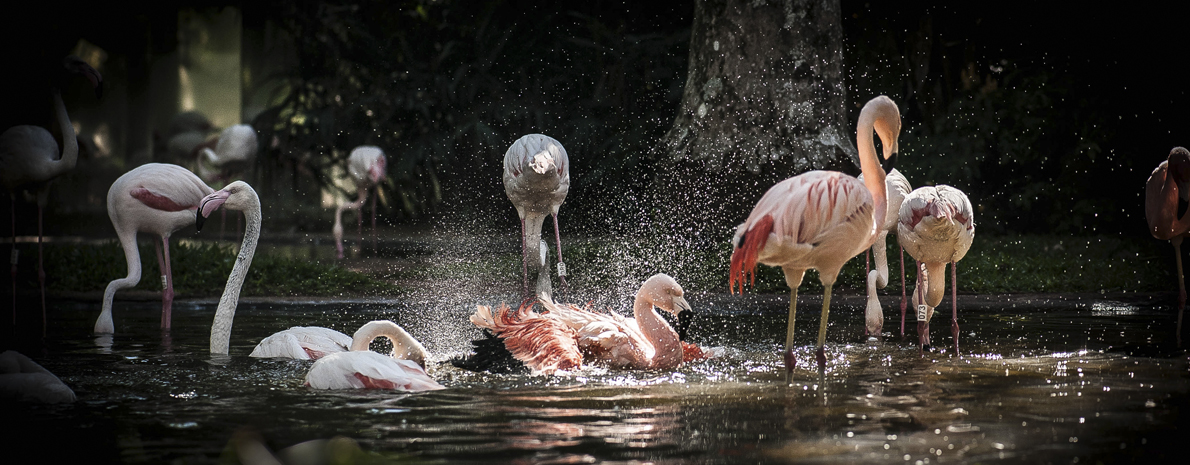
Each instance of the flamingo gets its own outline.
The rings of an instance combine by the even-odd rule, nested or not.
[[[225,355],[229,353],[229,343],[233,320],[241,289],[252,261],[259,237],[261,225],[261,208],[258,195],[250,185],[242,181],[234,181],[223,188],[202,198],[195,215],[197,229],[201,231],[205,219],[215,210],[222,207],[243,212],[245,219],[245,229],[243,241],[216,310],[211,329],[210,344],[210,353]]]
[[[961,190],[945,185],[919,187],[906,197],[899,211],[898,232],[898,241],[917,262],[918,276],[913,296],[913,304],[917,311],[919,341],[923,349],[929,345],[929,323],[935,307],[940,304],[944,292],[946,263],[950,263],[952,272],[952,329],[955,351],[958,352],[959,326],[957,320],[957,262],[965,256],[973,241],[975,230],[972,206],[967,196]]]
[[[12,243],[10,257],[13,294],[13,326],[16,327],[16,281],[18,253],[15,247],[16,239],[16,220],[15,209],[16,191],[29,188],[36,193],[38,212],[38,278],[40,287],[43,315],[42,327],[44,338],[45,324],[45,275],[42,250],[43,234],[42,225],[43,213],[48,201],[48,189],[51,181],[76,166],[78,154],[78,142],[58,86],[53,86],[51,90],[52,104],[63,142],[61,153],[54,135],[45,128],[34,125],[21,125],[10,127],[0,134],[0,181],[10,194],[12,209]],[[95,89],[97,99],[102,96],[102,76],[86,62],[76,56],[66,56],[62,64],[66,73],[81,75],[87,78]]]
[[[380,320],[366,323],[353,335],[349,351],[333,353],[317,360],[306,375],[306,385],[316,389],[387,389],[403,391],[417,391],[446,389],[425,372],[424,368],[428,353],[422,345],[401,327],[389,320]],[[391,355],[383,355],[369,350],[369,345],[376,337],[387,337],[392,342],[393,348]]]
[[[303,360],[316,360],[332,353],[347,351],[352,343],[352,338],[338,331],[322,327],[292,327],[286,330],[275,333],[261,340],[250,355],[251,357],[268,358],[287,358]]]
[[[196,157],[196,170],[201,179],[208,183],[225,183],[243,176],[251,167],[258,149],[256,132],[251,125],[239,124],[224,129],[218,137],[199,145],[195,149]],[[219,237],[223,238],[223,223],[225,223],[226,210],[223,210]],[[239,226],[237,217],[237,232]]]
[[[655,307],[675,314],[691,310],[680,285],[669,275],[656,274],[643,283],[634,300],[634,318],[626,318],[615,312],[600,313],[568,304],[559,304],[544,295],[539,299],[547,313],[540,314],[532,311],[530,305],[523,305],[514,313],[505,305],[493,312],[488,306],[479,306],[470,319],[477,326],[497,336],[511,355],[535,373],[550,374],[563,370],[580,368],[585,359],[614,368],[633,369],[672,369],[687,361],[713,356],[712,351],[705,351],[695,345],[681,341],[678,333],[656,312]]]
[[[886,174],[887,209],[884,223],[877,235],[876,241],[869,251],[865,251],[865,267],[869,264],[867,257],[869,253],[874,254],[877,274],[872,277],[870,268],[866,273],[870,282],[868,294],[867,307],[865,314],[867,318],[865,330],[869,336],[880,337],[883,321],[883,313],[874,289],[884,289],[889,281],[888,263],[886,245],[887,236],[892,233],[895,240],[899,210],[904,198],[913,190],[907,179],[895,167]],[[902,315],[901,334],[904,337],[904,319],[907,305],[904,263],[904,249],[898,242],[902,282],[902,300],[900,306]],[[863,181],[862,173],[857,179]]]
[[[566,270],[562,259],[559,228],[557,219],[559,208],[564,201],[570,184],[568,153],[557,140],[543,134],[529,134],[517,139],[505,153],[503,179],[506,194],[516,209],[521,223],[523,260],[523,293],[527,296],[530,271],[536,274],[536,287],[533,295],[552,294],[552,289],[541,238],[541,229],[546,215],[553,215],[558,256],[558,273],[562,286],[566,287]]]
[[[1174,147],[1166,160],[1161,162],[1152,173],[1146,184],[1145,203],[1145,216],[1149,226],[1150,233],[1159,240],[1169,240],[1175,249],[1179,293],[1178,300],[1178,316],[1176,329],[1177,345],[1181,347],[1181,331],[1183,312],[1187,300],[1180,249],[1183,238],[1190,234],[1190,214],[1183,214],[1182,218],[1177,217],[1181,202],[1190,201],[1190,151],[1182,147]]]
[[[46,403],[67,403],[76,401],[76,394],[56,376],[52,373],[26,356],[16,351],[8,350],[0,354],[0,399],[31,400]]]
[[[860,112],[857,130],[857,143],[864,182],[837,171],[810,171],[777,183],[764,194],[745,222],[737,227],[733,242],[729,287],[734,292],[739,281],[741,293],[749,274],[754,282],[757,262],[781,267],[791,292],[784,357],[787,383],[796,362],[792,348],[793,342],[797,291],[806,269],[815,268],[825,289],[817,343],[817,359],[820,369],[824,369],[826,360],[824,349],[831,290],[839,272],[845,262],[872,246],[887,213],[885,172],[878,160],[872,134],[874,130],[882,140],[883,154],[890,166],[895,162],[900,124],[899,110],[894,102],[886,96],[878,96],[867,103]]]
[[[111,281],[105,290],[101,313],[94,326],[94,332],[100,334],[114,333],[112,314],[113,299],[118,290],[135,286],[140,282],[142,268],[137,243],[137,232],[147,232],[161,236],[161,243],[155,243],[163,283],[161,328],[169,330],[171,323],[171,311],[174,294],[169,247],[171,233],[195,223],[196,212],[205,196],[214,191],[190,171],[178,165],[151,163],[136,168],[119,177],[110,187],[107,197],[108,214],[115,229],[126,258],[128,273],[126,277]]]
[[[384,178],[386,170],[386,157],[380,148],[373,146],[361,146],[354,149],[349,156],[348,165],[349,174],[353,177],[357,186],[358,200],[354,202],[339,205],[336,209],[333,233],[336,244],[336,258],[340,259],[344,258],[343,243],[342,244],[343,230],[341,218],[343,210],[360,210],[367,199],[369,190]],[[372,227],[374,235],[376,228],[376,201],[374,197],[372,207]],[[362,236],[362,213],[358,218],[357,233]]]

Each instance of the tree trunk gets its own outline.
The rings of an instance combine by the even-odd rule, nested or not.
[[[655,181],[659,202],[672,218],[676,212],[694,225],[692,233],[706,230],[722,236],[722,226],[740,224],[762,194],[776,182],[812,169],[830,169],[858,175],[858,159],[845,106],[842,54],[842,31],[839,0],[696,0],[690,47],[688,75],[682,102],[672,128],[667,134]]]

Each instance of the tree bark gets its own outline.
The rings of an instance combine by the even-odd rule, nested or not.
[[[665,142],[654,181],[660,203],[668,210],[678,209],[688,219],[721,231],[719,226],[742,223],[757,199],[776,182],[812,169],[830,169],[858,175],[858,159],[845,107],[846,95],[843,78],[841,13],[838,0],[696,0],[687,80],[681,106]]]

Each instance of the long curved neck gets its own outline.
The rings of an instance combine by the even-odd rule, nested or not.
[[[634,316],[644,336],[653,344],[655,351],[651,364],[652,368],[670,368],[678,366],[682,362],[683,354],[677,332],[657,313],[653,304],[645,297],[646,293],[643,289],[638,292],[634,302]]]
[[[875,128],[875,121],[881,116],[874,107],[866,107],[860,116],[857,127],[857,148],[859,152],[860,163],[865,185],[871,194],[874,202],[874,232],[883,226],[887,213],[887,206],[886,175],[878,159],[873,135]],[[892,141],[882,141],[887,144]]]
[[[62,99],[60,90],[55,88],[52,92],[55,114],[62,136],[63,148],[60,159],[51,163],[56,165],[55,172],[55,176],[74,168],[77,163],[78,151],[79,149],[75,131],[67,113],[66,108]]]
[[[428,356],[428,351],[415,339],[401,327],[390,321],[385,320],[369,322],[359,329],[353,336],[353,340],[349,351],[368,351],[370,343],[377,337],[386,337],[393,343],[392,355],[394,358],[411,360],[424,367],[425,361]]]
[[[242,286],[254,256],[260,232],[261,222],[261,214],[259,200],[253,192],[252,197],[255,201],[253,207],[244,211],[246,222],[244,238],[234,266],[228,280],[218,306],[211,329],[210,350],[211,354],[227,354],[229,350],[229,341],[235,312]]]

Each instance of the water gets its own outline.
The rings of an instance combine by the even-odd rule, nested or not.
[[[159,302],[116,302],[116,337],[98,339],[89,333],[99,306],[92,302],[51,301],[49,343],[31,355],[77,391],[78,403],[54,406],[1,403],[4,451],[39,462],[213,463],[234,460],[236,446],[254,438],[273,452],[304,442],[342,437],[335,444],[355,450],[356,460],[549,463],[583,463],[605,461],[700,462],[963,463],[980,462],[1085,463],[1175,459],[1187,422],[1178,413],[1190,411],[1188,354],[1174,348],[1170,308],[1138,299],[1126,302],[1092,298],[1053,300],[998,296],[961,297],[962,357],[954,357],[945,300],[931,329],[936,350],[923,354],[897,336],[896,302],[885,300],[885,341],[863,340],[862,300],[855,295],[834,300],[824,374],[814,368],[813,350],[821,299],[803,295],[798,317],[798,367],[792,385],[784,385],[778,343],[783,338],[787,296],[731,296],[692,293],[688,298],[700,315],[692,334],[696,342],[725,348],[722,358],[682,366],[678,371],[636,372],[591,368],[564,376],[513,376],[469,373],[440,362],[467,352],[469,339],[478,335],[465,318],[481,299],[438,301],[426,296],[387,300],[334,302],[247,300],[238,308],[229,356],[210,356],[207,344],[215,300],[176,302],[173,331],[167,336],[158,332]],[[323,325],[349,334],[367,320],[392,318],[421,340],[434,355],[429,370],[448,390],[411,394],[382,391],[315,391],[301,385],[311,362],[248,358],[257,340],[293,325]],[[323,441],[300,445],[324,452],[336,448]]]

